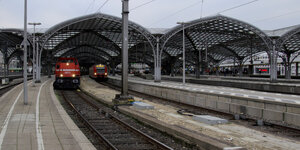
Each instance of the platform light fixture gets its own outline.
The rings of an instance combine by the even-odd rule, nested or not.
[[[188,22],[178,22],[176,23],[182,25],[183,35],[183,55],[182,59],[183,63],[183,70],[182,68],[183,72],[183,85],[185,85],[185,67],[186,69],[185,64],[185,25],[190,23]]]
[[[32,83],[33,87],[36,80],[37,74],[38,73],[37,70],[38,52],[36,49],[36,43],[35,30],[35,26],[40,25],[41,25],[41,23],[37,23],[33,22],[34,23],[28,23],[28,25],[33,25],[34,29],[33,34],[33,85]]]

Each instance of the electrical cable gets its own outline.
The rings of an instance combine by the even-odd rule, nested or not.
[[[91,7],[95,2],[95,0],[93,0],[89,5],[85,12],[85,15]],[[0,1],[1,1],[2,0],[0,0]]]
[[[220,14],[225,12],[228,11],[241,7],[247,5],[258,1],[259,0],[254,0],[249,2],[248,2],[240,5],[229,8],[219,12],[216,14]]]
[[[252,22],[255,23],[260,22],[268,20],[272,20],[272,19],[284,16],[296,13],[299,13],[300,11],[300,10],[298,10],[296,11],[290,12],[283,14],[275,16],[268,18],[263,19],[255,21],[256,22]]]
[[[151,0],[151,1],[144,3],[133,8],[128,11],[131,11],[141,7],[151,3],[157,0]]]
[[[190,5],[176,12],[175,12],[170,15],[159,20],[152,24],[150,25],[153,25],[165,20],[183,11],[189,8],[193,7],[202,2],[202,0],[201,0],[197,2],[192,4],[193,5]]]
[[[106,0],[99,8],[96,12],[100,12],[101,8],[102,8],[106,5],[109,0]]]

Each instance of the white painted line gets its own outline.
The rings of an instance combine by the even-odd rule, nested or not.
[[[257,97],[260,99],[264,99],[264,97],[260,96]]]
[[[209,93],[214,93],[216,91],[210,90]]]
[[[276,94],[274,95],[280,96],[283,94]]]
[[[39,106],[40,96],[41,90],[45,84],[46,83],[50,80],[48,80],[42,84],[39,90],[36,102],[36,130],[38,145],[38,150],[44,150],[44,145],[43,141],[42,132],[39,120]]]
[[[4,122],[4,123],[1,128],[2,128],[2,130],[0,136],[0,150],[2,149],[2,146],[5,134],[6,134],[8,124],[10,119],[15,106],[18,100],[23,92],[23,89],[18,95],[10,109],[8,114]]]
[[[224,94],[224,92],[220,92],[220,94]]]

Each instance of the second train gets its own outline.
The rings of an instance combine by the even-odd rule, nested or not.
[[[89,68],[89,77],[95,79],[95,80],[104,81],[108,80],[108,70],[106,65],[101,64],[97,64],[92,66]]]

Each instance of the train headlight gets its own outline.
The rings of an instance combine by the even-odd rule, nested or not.
[[[63,74],[60,74],[60,77],[63,77]]]
[[[69,63],[65,64],[68,66],[69,66]]]
[[[105,73],[105,76],[107,76],[107,73]]]
[[[94,73],[94,75],[97,75],[97,73]]]
[[[75,77],[77,75],[73,74],[72,73],[72,77]]]
[[[71,82],[75,83],[79,83],[78,79],[75,79]]]

